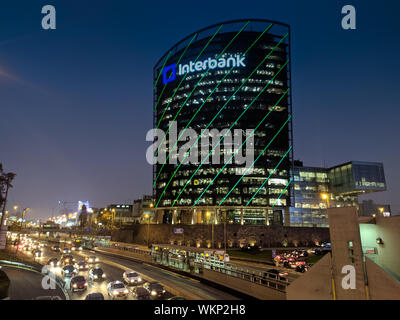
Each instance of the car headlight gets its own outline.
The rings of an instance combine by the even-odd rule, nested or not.
[[[97,258],[94,260],[97,262],[100,260]]]
[[[167,291],[165,290],[161,291],[164,293]]]
[[[138,280],[139,282],[142,281],[141,277],[138,277]]]
[[[97,279],[99,277],[96,275],[94,275],[94,278]]]
[[[73,284],[73,287],[76,288],[78,286],[75,284]]]
[[[129,293],[129,291],[130,290],[126,289],[125,288],[124,293],[128,294],[126,293]]]
[[[151,293],[151,295],[156,295],[158,293],[154,290],[152,290]]]
[[[114,295],[117,295],[118,293],[117,289],[116,291],[115,289],[113,292]]]
[[[87,286],[87,283],[85,281],[84,286]]]
[[[106,276],[105,272],[104,274],[103,272],[102,277],[105,278]]]

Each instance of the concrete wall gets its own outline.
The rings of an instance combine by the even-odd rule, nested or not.
[[[400,300],[400,282],[396,280],[383,270],[376,264],[370,259],[366,258],[366,267],[368,282],[369,296],[371,300]]]
[[[346,207],[342,208],[332,208],[328,209],[328,219],[330,227],[330,234],[332,246],[332,266],[335,283],[336,298],[339,300],[359,300],[366,299],[363,259],[361,244],[358,219],[357,208],[353,207]],[[356,275],[355,273],[356,288],[354,289],[347,290],[342,287],[342,281],[345,276],[342,272],[343,267],[349,265],[355,268]],[[349,242],[352,242],[352,249],[349,245]]]
[[[387,268],[394,273],[400,278],[400,257],[399,253],[400,237],[400,216],[394,216],[389,218],[381,217],[377,217],[378,234],[382,239],[384,243],[382,246],[379,246],[382,252],[381,258],[381,262],[384,267]]]
[[[211,243],[211,239],[214,238],[215,247],[224,247],[224,225],[214,225],[214,232],[211,225],[185,225],[181,226],[175,225],[160,224],[140,225],[138,224],[133,226],[128,230],[113,231],[112,236],[112,241],[147,244],[147,236],[149,239],[149,243],[157,243],[161,244],[172,243],[180,245],[184,245],[206,247]],[[329,241],[329,230],[326,228],[287,227],[238,225],[227,225],[226,228],[227,247],[237,247],[251,243],[268,247],[282,247],[285,241],[289,247],[302,246],[312,246],[316,243]],[[174,228],[184,228],[184,234],[174,234]]]
[[[332,292],[331,271],[330,273],[331,263],[331,254],[326,254],[323,258],[316,263],[310,270],[294,281],[288,286],[286,290],[286,294],[287,300],[331,300],[333,297]]]

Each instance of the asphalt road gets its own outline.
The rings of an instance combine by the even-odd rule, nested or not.
[[[31,300],[41,296],[59,296],[60,298],[65,299],[65,296],[61,288],[57,286],[55,289],[50,289],[46,290],[42,288],[42,281],[43,275],[35,272],[23,269],[11,267],[7,267],[3,266],[2,270],[6,273],[10,280],[10,284],[9,293],[10,300]]]
[[[85,276],[88,282],[88,287],[86,291],[70,293],[71,299],[84,299],[88,293],[97,292],[101,292],[104,296],[108,300],[107,285],[110,281],[118,280],[122,281],[123,272],[127,270],[133,270],[139,273],[144,281],[158,281],[163,285],[174,289],[183,293],[188,293],[192,298],[204,300],[234,300],[238,298],[230,294],[190,278],[173,273],[144,263],[136,262],[99,253],[87,250],[80,252],[72,251],[72,254],[77,262],[84,259],[86,255],[94,255],[98,257],[100,261],[96,264],[102,268],[106,274],[106,280],[101,282],[91,282],[88,278],[88,271],[82,271],[78,274]],[[61,253],[54,252],[50,249],[53,244],[49,243],[43,250],[44,256],[36,260],[45,265],[49,259],[55,257],[60,259]],[[163,299],[168,299],[174,295],[167,291]],[[61,269],[56,267],[53,271],[57,274],[61,276]],[[133,300],[133,296],[129,294],[128,299]]]

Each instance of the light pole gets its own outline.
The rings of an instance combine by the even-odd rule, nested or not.
[[[150,218],[149,214],[145,214],[145,217],[147,221],[147,247],[149,247],[149,226]]]
[[[210,220],[211,214],[209,211],[206,212],[207,224],[210,224]],[[211,248],[213,245],[213,225],[211,225]]]
[[[322,199],[327,201],[327,208],[328,210],[330,206],[329,203],[329,194],[325,193],[324,193],[321,195]]]

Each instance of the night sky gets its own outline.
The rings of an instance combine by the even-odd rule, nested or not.
[[[154,64],[174,44],[191,33],[209,25],[233,19],[260,18],[286,22],[292,26],[292,49],[295,158],[303,160],[305,165],[331,166],[352,160],[383,162],[389,191],[362,197],[390,204],[400,214],[400,152],[399,148],[400,90],[399,63],[400,3],[396,1],[315,0],[311,1],[235,1],[37,1],[2,1],[0,8],[0,158],[6,170],[18,173],[9,197],[8,211],[15,205],[32,208],[28,217],[49,217],[58,200],[70,201],[89,200],[94,207],[101,207],[111,203],[129,202],[151,192],[152,168],[145,160],[145,152],[150,143],[145,141],[146,132],[152,127],[152,72]],[[355,5],[357,12],[357,30],[344,31],[341,27],[341,8],[347,4]],[[55,5],[57,12],[57,30],[41,29],[41,7],[47,4]]]

